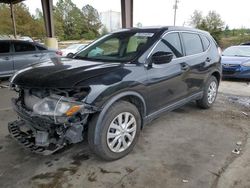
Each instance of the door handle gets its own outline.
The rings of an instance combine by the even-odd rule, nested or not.
[[[7,57],[2,58],[5,60],[9,60],[11,58]]]
[[[187,71],[189,69],[189,65],[186,63],[181,63],[181,68],[183,71]]]
[[[206,60],[206,62],[210,62],[211,60],[211,58],[207,57]]]
[[[33,55],[33,57],[39,57],[39,55]]]

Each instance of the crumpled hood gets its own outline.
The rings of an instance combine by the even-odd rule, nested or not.
[[[78,83],[87,79],[113,71],[122,66],[122,63],[108,63],[88,61],[75,59],[63,58],[54,58],[49,61],[33,65],[27,68],[21,70],[14,74],[11,79],[11,83],[19,86],[37,88],[42,88],[40,87],[49,88],[72,88]]]

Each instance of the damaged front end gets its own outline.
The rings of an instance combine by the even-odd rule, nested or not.
[[[81,142],[87,127],[86,126],[89,115],[99,110],[94,107],[83,102],[89,92],[89,88],[63,89],[48,89],[26,88],[19,88],[15,85],[12,85],[12,88],[19,93],[19,97],[12,99],[13,108],[16,112],[18,114],[19,120],[9,123],[9,131],[12,137],[16,139],[21,144],[33,152],[47,155],[53,153],[68,144]]]

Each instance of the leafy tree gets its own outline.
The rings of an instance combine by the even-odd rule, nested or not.
[[[5,4],[0,4],[0,26],[1,24],[0,29],[0,34],[4,34],[7,35],[15,33],[13,32],[11,20],[10,15],[10,10],[9,6],[8,6]]]
[[[203,21],[204,21],[204,19],[201,11],[196,10],[193,12],[193,16],[192,14],[190,21],[190,25],[191,25],[197,28],[201,26]]]
[[[102,25],[100,20],[98,11],[93,7],[90,5],[88,4],[82,8],[82,12],[84,17],[85,17],[85,23],[87,27],[87,31],[92,32],[94,34],[93,37],[94,38],[98,36],[99,34],[99,32],[98,32]]]
[[[209,11],[209,13],[205,17],[203,16],[201,11],[195,10],[190,20],[190,25],[191,25],[199,29],[205,30],[209,32],[215,39],[218,42],[220,42],[222,32],[223,32],[224,27],[224,23],[222,20],[220,15],[214,11]]]
[[[44,29],[43,22],[39,19],[32,17],[26,5],[22,3],[21,3],[14,5],[15,17],[17,33],[19,35],[33,36],[32,37],[36,36],[40,36],[44,35]],[[1,24],[0,30],[0,34],[4,34],[11,35],[13,34],[13,29],[11,17],[10,12],[10,8],[8,5],[4,4],[0,4],[0,26]]]
[[[58,0],[57,4],[53,8],[54,17],[55,33],[58,38],[64,40],[79,39],[84,38],[88,39],[92,39],[99,36],[99,31],[102,26],[101,21],[100,23],[99,15],[96,9],[89,5],[83,6],[82,10],[76,7],[72,0]],[[43,38],[45,35],[45,30],[43,14],[41,10],[37,9],[35,15],[32,16],[29,12],[28,7],[22,3],[18,4],[14,6],[17,34],[20,35]],[[7,35],[12,35],[13,33],[12,22],[10,14],[10,9],[9,5],[4,4],[0,4],[0,34]]]
[[[60,29],[61,26],[63,29],[63,36],[60,35],[60,38],[67,39],[80,39],[83,35],[83,31],[85,30],[84,19],[85,19],[80,9],[76,7],[76,5],[70,0],[59,0],[56,5],[55,10],[55,17],[57,25]]]
[[[107,27],[105,26],[103,26],[101,30],[101,34],[102,36],[108,34],[109,33]]]

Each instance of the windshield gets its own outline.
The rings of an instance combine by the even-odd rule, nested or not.
[[[250,47],[246,46],[232,46],[234,47],[230,47],[224,50],[225,51],[221,54],[224,56],[239,56],[246,57],[250,57]]]
[[[130,61],[136,57],[150,41],[154,35],[154,33],[150,32],[119,32],[121,33],[116,33],[109,35],[107,35],[91,44],[83,50],[76,55],[75,58],[80,59],[92,60],[97,61],[123,62],[127,62]]]

